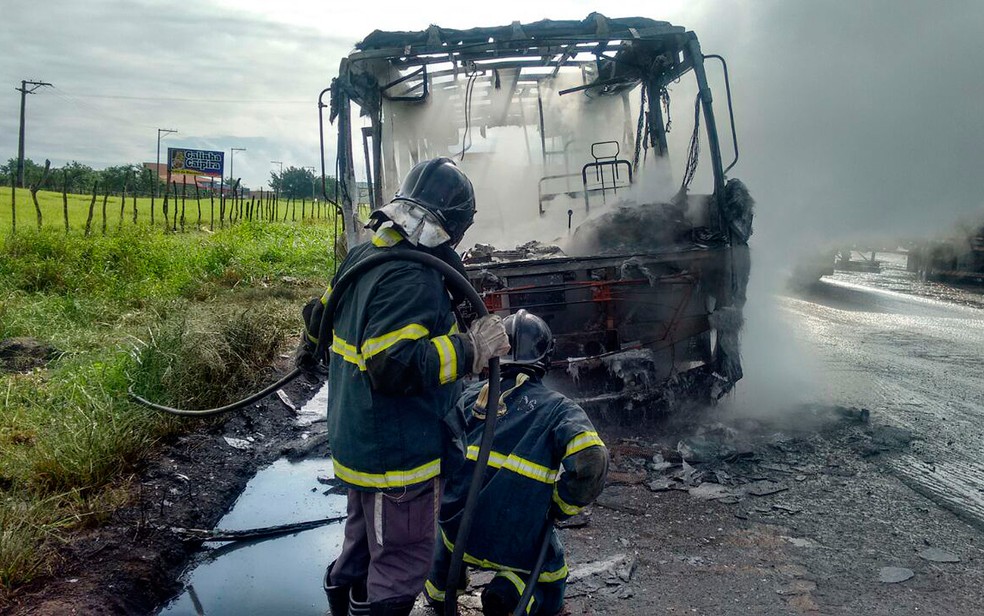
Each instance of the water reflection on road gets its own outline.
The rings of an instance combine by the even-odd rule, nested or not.
[[[797,297],[779,297],[777,302],[804,349],[809,349],[812,363],[820,365],[814,377],[827,402],[870,409],[875,420],[909,429],[916,439],[908,453],[891,460],[892,470],[908,485],[980,527],[984,527],[984,425],[984,381],[981,377],[984,352],[984,296],[979,289],[957,289],[923,282],[888,259],[880,274],[839,272]],[[936,292],[936,285],[946,292]]]

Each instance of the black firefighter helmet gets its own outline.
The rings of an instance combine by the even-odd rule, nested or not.
[[[503,321],[511,348],[507,354],[501,357],[501,363],[504,369],[510,367],[517,369],[528,368],[541,377],[546,373],[549,368],[554,348],[554,341],[551,330],[543,319],[520,308],[519,311],[506,317]]]
[[[395,200],[403,200],[419,205],[438,218],[445,230],[451,238],[451,244],[456,245],[460,242],[465,232],[473,223],[475,211],[475,196],[472,183],[450,158],[441,157],[417,163],[409,172],[395,196]]]

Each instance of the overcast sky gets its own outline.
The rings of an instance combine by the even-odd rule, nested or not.
[[[454,28],[546,19],[580,19],[599,7],[607,16],[643,16],[670,21],[698,32],[705,53],[719,53],[729,59],[742,159],[731,175],[745,179],[759,202],[758,229],[768,237],[791,230],[820,237],[878,232],[888,235],[935,229],[982,210],[981,172],[984,124],[980,110],[984,99],[984,3],[977,0],[926,1],[884,0],[876,2],[789,0],[731,2],[675,1],[419,2],[255,1],[217,0],[180,3],[151,1],[2,0],[0,39],[5,42],[0,74],[0,158],[16,156],[20,79],[38,79],[55,84],[28,98],[27,157],[60,165],[72,159],[97,167],[155,160],[157,127],[181,131],[161,144],[218,149],[247,148],[235,157],[236,174],[252,187],[266,185],[274,159],[298,166],[319,165],[316,99],[354,43],[375,29],[422,29],[433,23]]]

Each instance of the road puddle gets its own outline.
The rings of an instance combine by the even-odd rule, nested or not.
[[[182,578],[185,590],[157,613],[163,616],[207,615],[212,616],[286,615],[309,616],[324,614],[327,605],[321,581],[327,565],[341,550],[343,524],[335,523],[302,532],[265,539],[225,543],[208,542]],[[248,484],[232,508],[216,526],[223,530],[241,530],[288,524],[344,515],[346,507],[345,495],[326,494],[329,487],[317,479],[334,476],[331,459],[317,458],[294,463],[282,458],[259,472]],[[305,407],[319,406],[322,417],[324,405],[314,400]]]

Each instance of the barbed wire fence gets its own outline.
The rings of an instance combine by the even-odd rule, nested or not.
[[[47,160],[42,176],[27,189],[17,189],[16,175],[12,174],[10,186],[0,188],[4,192],[9,189],[9,200],[0,196],[0,213],[9,206],[10,234],[18,233],[18,213],[25,214],[24,196],[29,195],[33,203],[37,229],[56,227],[63,228],[66,235],[76,231],[88,237],[92,234],[94,221],[102,235],[122,231],[128,226],[160,226],[165,233],[214,232],[217,224],[219,229],[242,223],[295,224],[321,221],[332,222],[336,209],[326,207],[325,201],[317,198],[284,197],[271,190],[241,190],[239,180],[231,187],[224,186],[204,188],[197,179],[193,180],[193,193],[185,175],[180,182],[174,179],[167,183],[161,200],[150,190],[144,196],[136,186],[136,173],[127,174],[121,190],[114,191],[98,178],[92,180],[91,195],[69,192],[68,170],[61,169],[61,191],[39,190],[48,178],[50,164]],[[196,213],[193,226],[188,219],[189,207]],[[101,196],[102,201],[98,219],[96,205]],[[158,221],[158,204],[163,224]],[[208,224],[203,219],[207,208]]]

